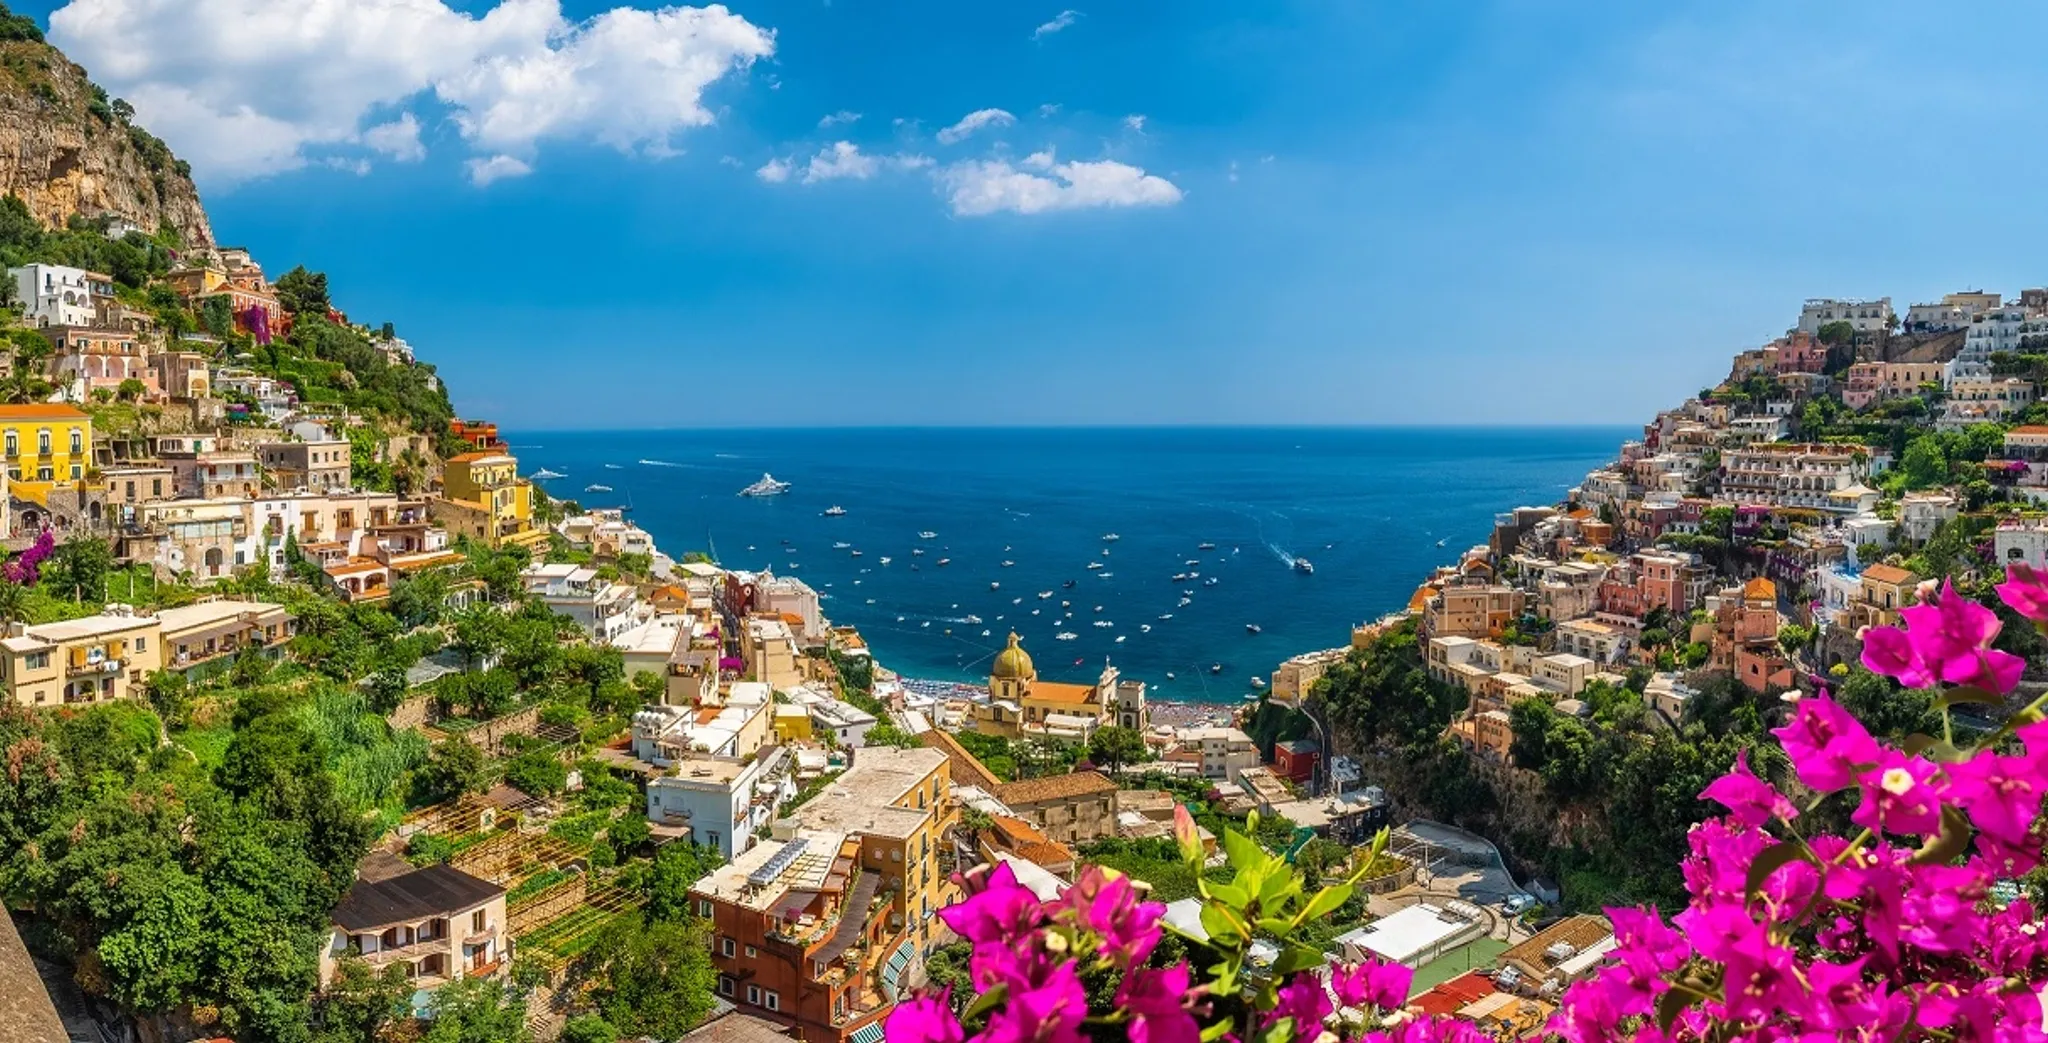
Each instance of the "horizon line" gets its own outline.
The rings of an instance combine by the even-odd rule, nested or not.
[[[1601,423],[1551,423],[1547,422],[1447,424],[1427,423],[1345,424],[1195,423],[1130,424],[891,424],[725,425],[594,427],[533,427],[507,422],[496,422],[500,429],[531,433],[580,434],[618,434],[728,432],[874,431],[1074,431],[1414,431],[1418,432],[1599,431],[1639,428],[1639,423],[1617,421]]]

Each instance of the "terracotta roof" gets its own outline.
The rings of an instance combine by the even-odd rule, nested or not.
[[[1584,951],[1614,934],[1611,925],[1603,916],[1583,914],[1567,917],[1504,952],[1501,958],[1503,962],[1519,965],[1525,972],[1537,977],[1543,977],[1554,962],[1545,956],[1545,950],[1559,943],[1571,945],[1573,955]]]
[[[2040,425],[2023,425],[2011,429],[2006,432],[2007,436],[2016,435],[2048,435],[2048,426]]]
[[[977,786],[993,794],[1003,786],[1002,781],[950,734],[938,728],[933,728],[920,733],[919,737],[924,746],[944,752],[948,759],[950,780],[956,784]]]
[[[787,1029],[773,1021],[747,1014],[731,1012],[687,1033],[678,1039],[683,1043],[788,1043],[792,1038]]]
[[[1101,773],[1090,770],[1018,781],[1001,785],[996,794],[999,799],[1012,806],[1058,800],[1069,800],[1101,794],[1115,794],[1117,785]]]
[[[0,405],[0,423],[12,420],[39,419],[88,420],[90,415],[72,405],[57,403],[28,403],[24,404]]]
[[[1758,577],[1749,581],[1743,586],[1743,594],[1744,598],[1767,599],[1775,601],[1777,594],[1775,584],[1769,579],[1762,577]]]
[[[349,575],[381,571],[385,570],[386,566],[372,559],[362,558],[356,558],[346,562],[325,566],[324,571],[331,576]]]
[[[1880,563],[1869,566],[1863,573],[1864,577],[1888,584],[1909,584],[1917,581],[1916,575],[1908,570],[1895,566]],[[2048,434],[2048,428],[2042,428],[2043,432]]]
[[[1085,704],[1093,701],[1096,693],[1095,686],[1090,685],[1037,681],[1033,680],[1024,698],[1031,700],[1072,704]]]
[[[1011,816],[990,815],[994,828],[982,832],[983,842],[1043,867],[1070,866],[1076,861],[1075,852],[1067,846],[1052,840],[1028,822]]]

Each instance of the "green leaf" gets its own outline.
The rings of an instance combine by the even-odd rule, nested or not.
[[[1294,1019],[1290,1016],[1281,1018],[1253,1037],[1253,1043],[1291,1043],[1294,1037]]]
[[[1954,806],[1943,806],[1941,814],[1941,824],[1939,832],[1925,841],[1922,846],[1909,860],[1916,864],[1948,863],[1962,853],[1972,834],[1968,819]]]
[[[987,991],[978,995],[962,1014],[963,1020],[971,1021],[988,1013],[1005,1002],[1007,997],[1007,983],[997,982]]]
[[[1198,916],[1203,927],[1215,941],[1220,942],[1247,940],[1250,933],[1243,921],[1236,913],[1215,903],[1205,903]]]
[[[1263,853],[1256,843],[1247,837],[1233,830],[1226,829],[1223,834],[1222,842],[1229,864],[1241,871],[1258,866],[1262,859]]]
[[[1656,1006],[1656,1020],[1659,1030],[1668,1035],[1675,1020],[1691,1003],[1690,996],[1673,988],[1660,996]]]
[[[1971,686],[1952,689],[1944,692],[1934,700],[1934,708],[1945,709],[1958,704],[1972,704],[1994,706],[2004,706],[2005,699],[1983,689]]]
[[[1259,918],[1255,925],[1259,931],[1276,936],[1283,936],[1295,929],[1297,925],[1292,919],[1268,916]]]
[[[1298,971],[1322,966],[1326,961],[1326,954],[1312,948],[1298,945],[1285,947],[1276,959],[1272,968],[1273,977],[1277,980]]]
[[[1204,1043],[1214,1043],[1230,1033],[1235,1026],[1229,1019],[1222,1019],[1202,1029],[1200,1039]]]
[[[1765,850],[1755,858],[1748,872],[1745,888],[1745,899],[1753,899],[1758,895],[1765,881],[1771,873],[1793,861],[1803,859],[1813,863],[1815,857],[1801,844],[1786,841]]]
[[[1207,898],[1241,910],[1250,903],[1250,895],[1244,888],[1234,883],[1214,883],[1203,881],[1203,889]]]
[[[1288,898],[1300,891],[1302,885],[1300,876],[1284,865],[1269,866],[1269,873],[1258,892],[1259,901],[1263,909],[1279,909],[1284,907]]]
[[[1922,733],[1914,733],[1901,742],[1901,749],[1910,756],[1921,754],[1926,750],[1941,743],[1941,739]]]
[[[1351,896],[1354,889],[1350,885],[1340,884],[1323,888],[1313,896],[1295,919],[1297,925],[1320,919],[1332,913],[1344,904]]]

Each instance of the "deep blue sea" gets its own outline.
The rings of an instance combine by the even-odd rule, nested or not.
[[[728,567],[793,573],[821,591],[828,617],[860,627],[882,664],[910,676],[979,681],[1013,627],[1048,679],[1091,681],[1108,655],[1127,676],[1149,681],[1157,698],[1234,701],[1290,654],[1347,643],[1351,626],[1401,607],[1426,572],[1487,537],[1494,513],[1523,504],[1552,503],[1632,433],[1623,428],[1347,429],[1148,428],[1144,429],[893,429],[546,432],[507,436],[526,473],[547,469],[566,475],[540,483],[553,495],[593,506],[631,506],[631,515],[671,555],[710,549]],[[793,485],[783,496],[755,500],[735,495],[766,472]],[[1289,566],[1296,556],[1311,559],[1313,575]]]

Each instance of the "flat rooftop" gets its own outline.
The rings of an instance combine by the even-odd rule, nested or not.
[[[1426,903],[1407,907],[1346,934],[1341,940],[1355,942],[1384,959],[1394,962],[1406,962],[1427,949],[1470,928],[1473,922],[1452,914],[1438,906]]]
[[[157,614],[157,618],[166,632],[174,632],[207,626],[235,619],[246,613],[263,614],[283,611],[283,606],[278,604],[243,600],[229,600],[226,599],[161,610]]]
[[[826,830],[803,829],[793,841],[767,840],[742,854],[732,862],[715,870],[692,886],[691,893],[730,903],[765,912],[784,894],[791,890],[815,890],[823,888],[846,837],[845,833]],[[778,862],[787,863],[767,883],[756,885],[749,878]],[[784,850],[799,841],[803,844],[800,853],[784,859]]]

